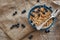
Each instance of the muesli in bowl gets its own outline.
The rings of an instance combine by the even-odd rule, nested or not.
[[[36,27],[38,27],[44,22],[51,17],[52,9],[48,7],[45,5],[36,5],[38,6],[34,6],[29,12],[28,19],[29,23],[33,26],[32,27],[36,29]],[[54,25],[55,19],[56,18],[51,18],[53,19],[48,20],[46,24],[43,24],[45,25],[41,28],[43,29],[47,29],[51,27],[52,27],[53,23]]]

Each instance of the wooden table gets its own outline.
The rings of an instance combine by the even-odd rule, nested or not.
[[[57,20],[54,27],[53,28],[51,28],[49,33],[45,33],[45,31],[34,31],[34,32],[31,32],[27,35],[22,38],[21,40],[60,40],[60,13],[59,16],[57,16]],[[27,19],[28,16],[28,13],[29,11],[34,5],[37,4],[37,3],[40,4],[41,1],[40,2],[36,2],[36,0],[9,0],[9,1],[8,0],[0,0],[0,4],[1,6],[0,6],[0,9],[5,9],[3,8],[4,5],[8,5],[8,8],[9,8],[9,6],[15,7],[15,10],[17,10],[18,11],[18,13],[21,17],[25,17]],[[9,38],[6,36],[6,34],[4,34],[4,31],[2,31],[3,33],[1,33],[1,31],[0,31],[0,34],[1,34],[0,36],[0,40],[9,40]],[[60,6],[54,4],[50,2],[45,3],[48,5],[50,5],[55,8],[54,9],[59,8],[60,9]],[[21,13],[23,10],[26,10],[26,13],[25,14],[21,14]],[[33,35],[32,39],[29,39],[29,37],[30,35]],[[5,6],[6,7],[6,9],[8,11],[9,9],[7,9],[7,7]],[[7,12],[2,10],[3,12]],[[18,18],[19,16],[15,18]],[[3,36],[2,34],[4,34]],[[43,3],[44,4],[45,2]],[[42,3],[41,4],[42,4]],[[9,5],[8,4],[9,4]],[[6,13],[7,14],[7,13]],[[11,18],[12,19],[12,18]],[[15,19],[14,19],[15,20]],[[25,22],[25,21],[24,21]],[[27,32],[28,33],[28,32]],[[22,33],[21,34],[22,34]],[[12,34],[13,35],[13,34]],[[4,35],[5,35],[5,36]]]

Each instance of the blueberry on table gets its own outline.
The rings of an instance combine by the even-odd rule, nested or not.
[[[19,25],[19,23],[16,24]]]
[[[27,11],[25,10],[23,10],[22,13],[23,14]]]
[[[19,28],[19,24],[18,22],[15,26],[18,28]]]
[[[36,1],[39,2],[39,0]]]
[[[9,28],[12,29],[16,27],[17,28],[19,28],[19,23],[16,24],[11,26],[13,27]]]
[[[31,35],[27,38],[32,39],[33,37],[33,35]]]
[[[23,24],[20,25],[24,28],[25,28],[25,25]]]
[[[34,12],[36,11],[31,11]]]
[[[13,29],[15,26],[16,25],[11,25],[13,26],[9,29]]]
[[[13,12],[13,16],[14,16],[18,13],[17,12],[16,10],[14,14]]]
[[[49,30],[45,30],[46,33],[49,33],[51,31]]]

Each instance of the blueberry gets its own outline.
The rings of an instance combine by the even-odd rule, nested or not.
[[[18,13],[17,12],[16,10],[14,14],[13,12],[13,16],[14,16]]]
[[[39,0],[36,1],[39,2]]]
[[[33,35],[31,35],[27,38],[32,39],[33,37]]]
[[[55,11],[55,14],[58,10],[58,9]]]
[[[46,33],[49,33],[51,31],[49,30],[45,30]]]
[[[19,28],[19,23],[16,24],[11,26],[13,27],[9,28],[12,29],[16,27],[17,28]]]
[[[19,28],[19,24],[18,22],[15,26],[18,28]]]
[[[52,18],[53,21],[55,18]]]
[[[31,22],[32,23],[33,23],[32,19]]]
[[[13,29],[15,26],[16,25],[11,25],[13,26],[9,29]]]
[[[22,13],[23,14],[27,11],[25,10],[23,10]]]
[[[25,25],[23,24],[20,25],[24,28],[25,28]]]

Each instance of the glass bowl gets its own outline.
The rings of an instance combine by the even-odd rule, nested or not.
[[[53,10],[52,11],[51,7],[47,7],[46,5],[37,5],[33,7],[32,7],[30,11],[29,12],[28,17],[28,21],[31,26],[35,29],[36,29],[36,26],[34,24],[33,26],[30,19],[30,15],[32,11],[34,11],[35,8],[39,8],[43,7],[51,11],[52,14]],[[44,28],[42,26],[41,30],[44,29],[48,29],[53,26],[54,26],[54,24],[56,20],[56,18],[52,18],[53,20],[53,21],[48,27]]]

